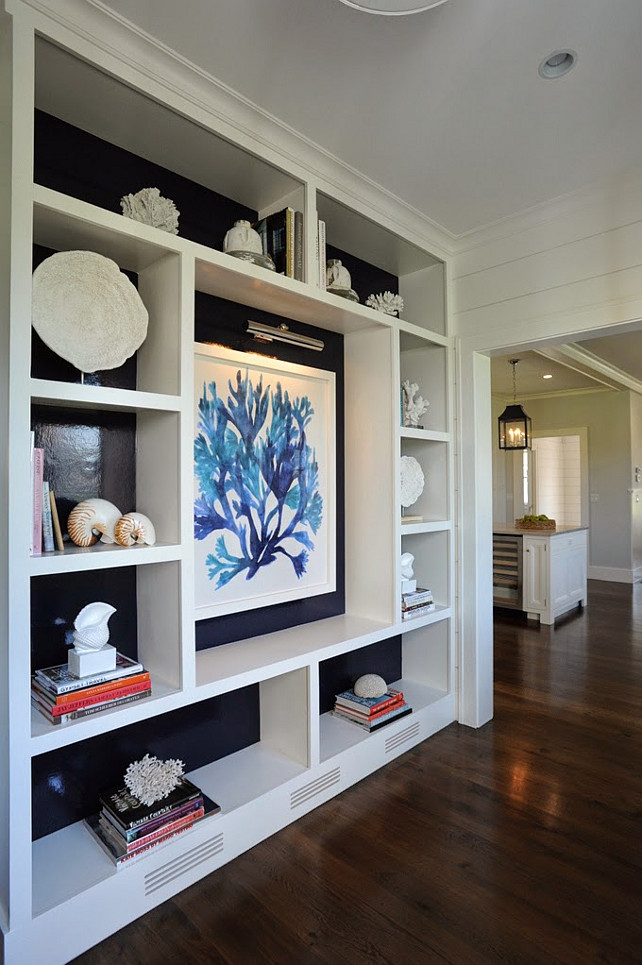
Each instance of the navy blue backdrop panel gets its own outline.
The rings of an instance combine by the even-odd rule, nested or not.
[[[34,181],[40,185],[121,214],[120,199],[148,187],[157,187],[162,195],[173,201],[180,212],[178,230],[180,236],[221,251],[225,233],[236,220],[244,219],[253,222],[259,217],[256,211],[106,141],[85,132],[41,111],[36,111],[34,121]]]
[[[399,287],[399,281],[398,277],[368,263],[340,249],[327,244],[326,249],[326,260],[335,259],[340,260],[350,273],[352,288],[358,295],[361,304],[365,304],[367,297],[372,294],[381,294],[387,291],[398,295]]]
[[[69,407],[34,404],[31,411],[31,427],[34,432],[35,445],[44,449],[44,477],[54,491],[62,532],[66,535],[69,512],[80,501],[90,498],[105,498],[119,508],[123,514],[134,510],[136,505],[136,482],[135,463],[136,441],[136,415],[132,413],[97,410],[82,410]]]
[[[177,758],[183,761],[186,771],[192,771],[260,741],[259,686],[255,684],[101,735],[34,757],[32,764],[32,832],[34,840],[84,818],[98,811],[98,796],[102,791],[123,783],[124,772],[130,763],[143,757],[147,752],[162,759]]]
[[[101,386],[136,390],[137,359],[136,352],[118,368],[83,374],[73,365],[51,350],[32,327],[31,332],[31,374],[33,378],[73,383],[80,383]],[[33,245],[33,271],[46,259],[54,254],[56,250],[37,245]],[[138,277],[135,272],[123,271],[136,288],[138,287]]]
[[[31,671],[66,663],[73,634],[75,616],[88,604],[102,600],[117,608],[109,619],[110,643],[120,652],[137,660],[137,626],[136,567],[129,566],[65,574],[44,575],[31,578]]]
[[[287,322],[295,332],[324,340],[324,350],[319,352],[284,343],[273,342],[266,346],[246,334],[246,320],[252,319],[275,327],[283,321],[281,317],[201,293],[196,293],[195,314],[195,338],[197,342],[214,343],[241,351],[249,351],[295,363],[334,372],[336,376],[336,533],[336,592],[198,621],[196,625],[196,650],[202,650],[254,636],[308,623],[345,612],[345,538],[344,528],[345,508],[344,481],[345,464],[344,449],[344,375],[343,336],[297,322]]]
[[[401,636],[395,636],[348,653],[342,654],[321,662],[319,670],[319,713],[323,714],[333,709],[335,696],[345,690],[352,688],[355,682],[360,676],[370,673],[378,674],[389,684],[402,678],[402,663]]]

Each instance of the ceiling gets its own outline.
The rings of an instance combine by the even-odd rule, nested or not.
[[[456,237],[548,200],[636,171],[642,161],[642,4],[641,0],[455,0],[411,16],[374,16],[333,0],[109,0],[105,5],[404,200]],[[538,64],[553,51],[569,47],[579,55],[575,68],[561,79],[545,80],[538,75]]]

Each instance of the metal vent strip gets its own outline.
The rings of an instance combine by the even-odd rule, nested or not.
[[[420,730],[420,723],[417,721],[388,738],[385,742],[385,753],[389,753],[397,748],[401,745],[418,737]]]
[[[295,791],[291,793],[290,806],[293,809],[305,803],[317,795],[323,792],[340,781],[340,767],[338,766],[332,770]]]
[[[150,895],[160,888],[168,884],[200,864],[220,853],[224,850],[224,836],[221,832],[161,866],[146,875],[144,879],[145,895]]]

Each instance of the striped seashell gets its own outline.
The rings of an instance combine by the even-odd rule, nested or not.
[[[101,602],[96,602],[87,605],[79,613],[74,622],[75,631],[73,637],[75,650],[79,653],[91,652],[100,649],[107,644],[109,637],[108,621],[111,615],[116,612],[116,608],[109,604]]]
[[[121,545],[126,546],[130,546],[136,543],[141,544],[154,545],[156,539],[154,526],[149,518],[142,513],[130,512],[120,517],[115,526],[114,536],[116,541]]]
[[[72,510],[68,519],[67,527],[70,538],[77,546],[88,547],[100,540],[106,543],[114,543],[114,528],[121,515],[120,510],[112,503],[106,500],[98,498],[91,498],[78,503]]]

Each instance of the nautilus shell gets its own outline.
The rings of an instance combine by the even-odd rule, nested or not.
[[[78,614],[74,622],[75,631],[73,636],[74,648],[77,653],[89,652],[101,649],[107,644],[109,637],[108,621],[110,617],[117,610],[112,605],[101,602],[97,602],[86,605]]]
[[[67,527],[70,537],[75,544],[82,547],[88,547],[100,540],[106,543],[115,543],[114,529],[122,514],[116,506],[107,500],[96,498],[91,498],[78,503],[72,510],[69,516]]]
[[[123,546],[130,546],[136,543],[141,544],[154,545],[156,539],[154,526],[149,518],[142,513],[130,512],[120,517],[115,526],[114,535],[116,542]]]

